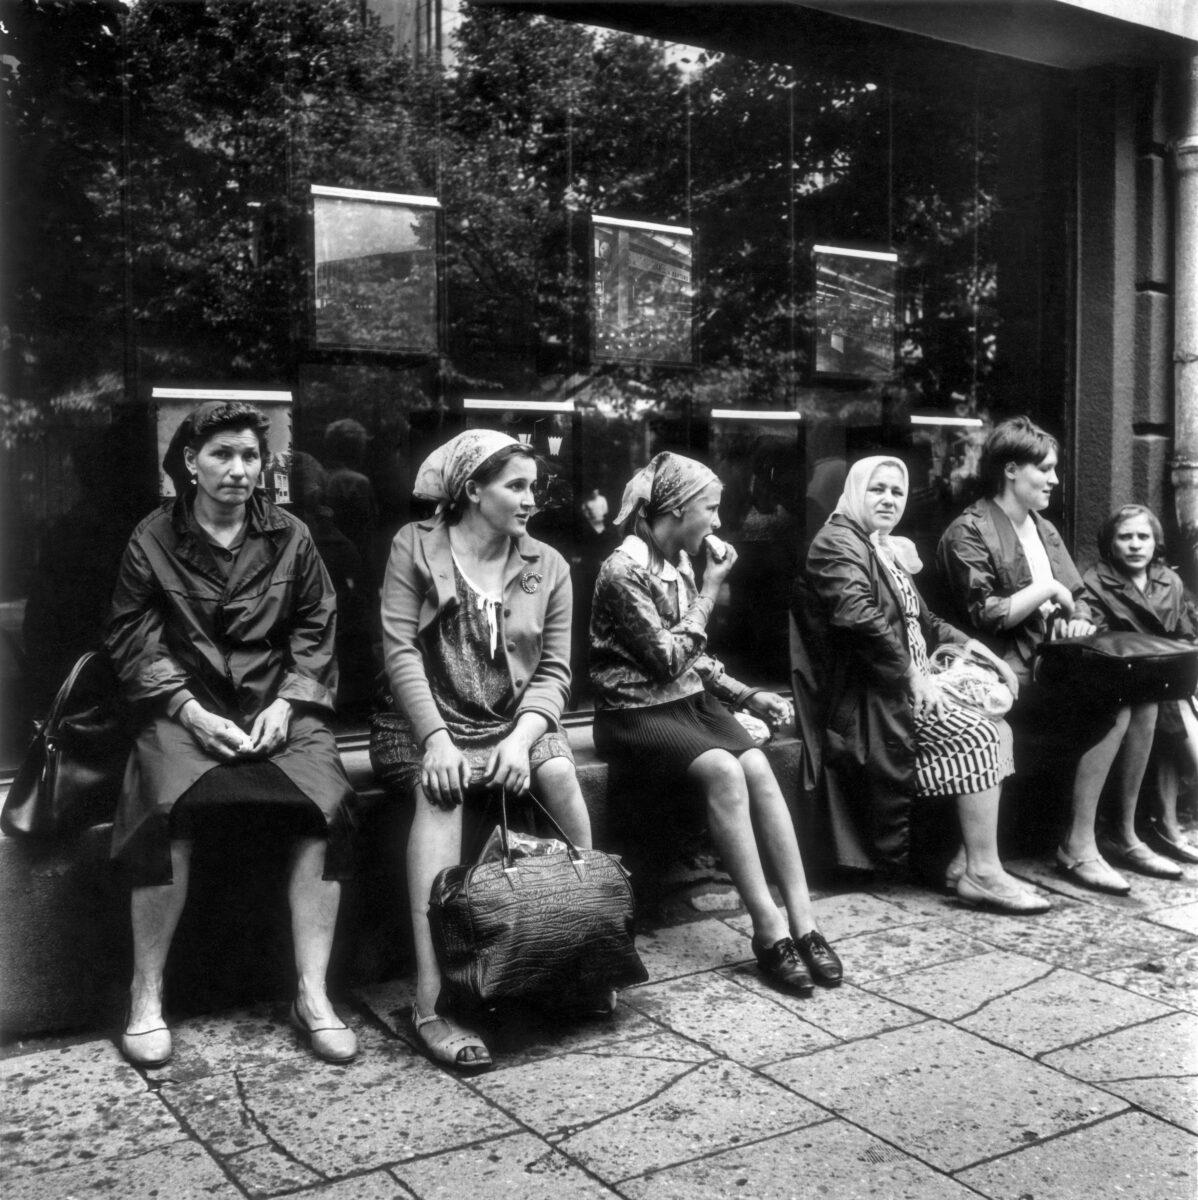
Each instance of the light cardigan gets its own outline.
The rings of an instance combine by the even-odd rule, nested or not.
[[[512,717],[533,711],[544,716],[551,728],[558,727],[569,694],[572,590],[568,567],[561,555],[546,545],[526,536],[512,541],[501,590],[503,605],[499,615],[499,641],[512,686]],[[440,516],[426,522],[415,522],[403,527],[395,536],[384,581],[381,612],[386,673],[393,698],[410,723],[418,744],[445,726],[428,683],[422,647],[427,638],[436,636],[438,617],[447,608],[458,603],[448,526]]]

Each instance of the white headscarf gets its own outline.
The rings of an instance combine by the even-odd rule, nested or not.
[[[616,524],[621,525],[640,507],[644,507],[649,516],[680,507],[711,485],[720,482],[714,472],[698,461],[668,451],[657,454],[646,467],[637,472],[625,487]]]
[[[436,449],[424,460],[417,474],[412,494],[418,498],[437,502],[439,511],[458,500],[463,493],[466,483],[483,464],[496,453],[510,445],[522,445],[517,439],[501,432],[485,429],[464,431]]]
[[[901,474],[905,493],[896,521],[901,520],[906,504],[906,496],[909,492],[909,476],[906,466],[899,459],[888,456],[871,456],[855,462],[848,471],[843,492],[834,509],[834,513],[846,516],[868,533],[871,542],[881,557],[891,564],[898,563],[913,575],[921,570],[923,565],[913,542],[906,538],[872,529],[872,521],[867,512],[866,498],[868,486],[877,470],[883,466],[895,467]]]

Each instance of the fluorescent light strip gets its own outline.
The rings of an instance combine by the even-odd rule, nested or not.
[[[711,419],[716,420],[772,421],[793,423],[801,421],[801,414],[797,412],[782,412],[775,410],[754,410],[712,409],[710,415]]]
[[[509,411],[551,413],[572,413],[575,407],[574,400],[555,401],[476,399],[467,398],[462,402],[465,410],[486,411]]]
[[[152,391],[152,399],[221,400],[235,401],[290,402],[293,396],[290,391],[243,389],[184,388],[154,387]]]
[[[913,415],[909,418],[912,425],[948,426],[972,428],[979,428],[983,426],[982,419],[974,417],[948,417]]]
[[[604,216],[596,214],[591,219],[596,223],[607,225],[648,230],[680,235],[693,236],[693,230],[688,227],[653,223],[641,221]]]
[[[379,192],[311,184],[311,195],[399,204],[441,208],[440,203],[435,197]]]
[[[898,262],[898,254],[893,252],[870,251],[852,248],[817,244],[812,247],[813,252],[831,255],[860,258],[891,262]]]

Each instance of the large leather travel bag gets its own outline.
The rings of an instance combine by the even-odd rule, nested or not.
[[[57,692],[47,717],[41,724],[9,789],[0,818],[0,830],[9,835],[35,837],[65,836],[112,819],[132,745],[114,671],[106,654],[92,651],[81,656]]]
[[[446,998],[452,1004],[489,1004],[499,1001],[539,1001],[563,1008],[584,1006],[610,990],[645,981],[649,977],[634,945],[635,904],[628,874],[616,857],[594,850],[581,850],[573,845],[541,805],[537,804],[566,848],[557,852],[521,858],[512,848],[505,802],[501,795],[499,836],[501,854],[493,860],[450,867],[438,873],[431,888],[429,918]]]
[[[1045,641],[1037,650],[1032,673],[1036,682],[1081,706],[1122,705],[1180,700],[1193,697],[1198,684],[1198,644],[1130,631]]]

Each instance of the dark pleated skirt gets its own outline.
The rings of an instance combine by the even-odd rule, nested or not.
[[[703,753],[713,749],[723,749],[737,757],[754,747],[753,740],[735,718],[709,693],[704,691],[665,704],[628,709],[601,710],[596,713],[594,725],[595,747],[600,756],[626,769],[634,764],[638,772],[655,778],[684,775],[692,762]]]

